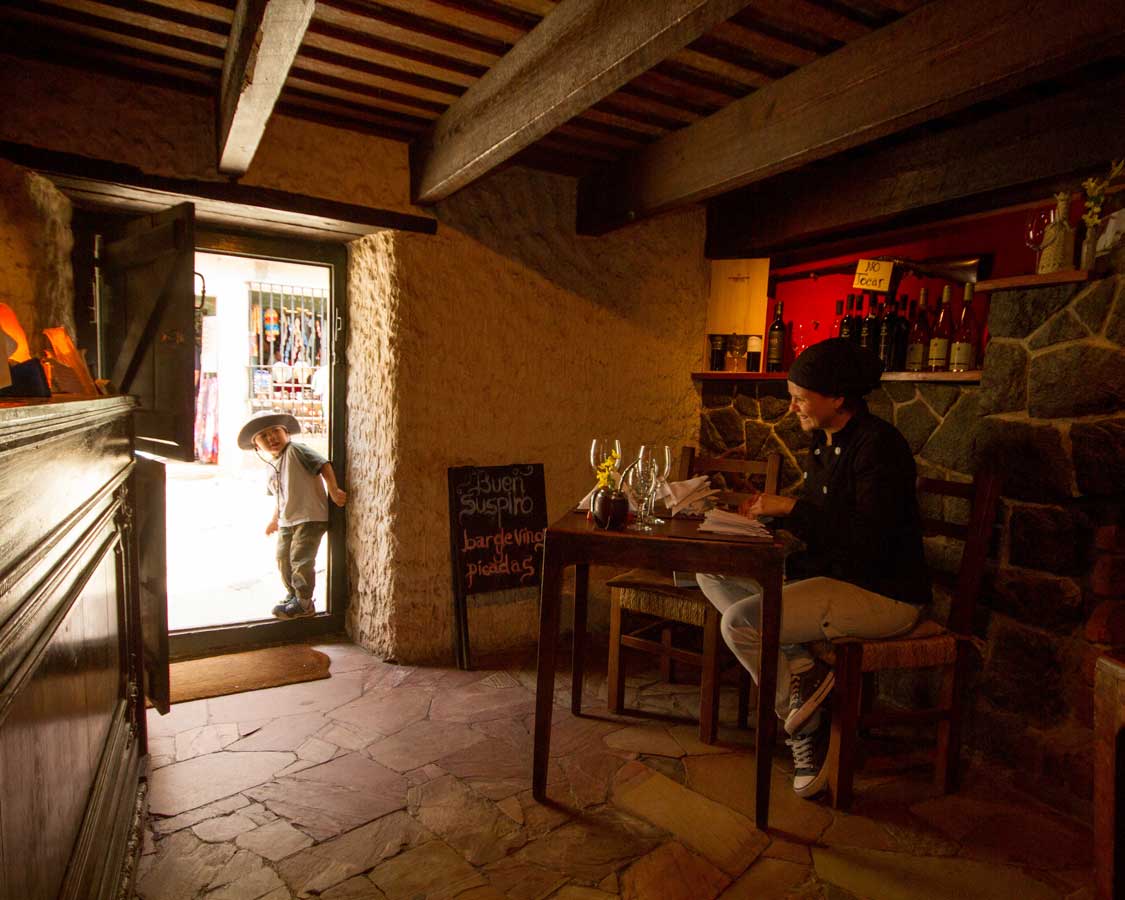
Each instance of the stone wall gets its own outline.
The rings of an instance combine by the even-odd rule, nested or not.
[[[0,159],[0,301],[12,308],[26,333],[31,352],[36,353],[47,344],[41,329],[62,325],[75,335],[73,312],[73,275],[69,258],[73,242],[70,226],[71,204],[47,179]]]
[[[668,216],[605,239],[578,238],[573,231],[575,184],[570,179],[511,168],[463,191],[437,209],[441,225],[435,237],[391,233],[353,245],[350,298],[349,457],[349,545],[351,564],[351,629],[357,640],[399,660],[451,659],[451,608],[446,469],[455,465],[544,462],[549,517],[557,517],[593,485],[586,455],[592,436],[618,436],[629,446],[652,440],[678,445],[693,440],[700,408],[687,374],[700,365],[709,272],[702,251],[704,220],[701,211]],[[475,651],[533,642],[538,629],[535,589],[470,598],[470,631]]]
[[[872,411],[898,426],[914,450],[920,473],[967,481],[986,454],[1000,459],[1006,480],[976,629],[985,644],[968,731],[968,742],[1012,764],[1019,778],[1053,803],[1087,815],[1091,793],[1091,746],[1093,662],[1102,651],[1125,646],[1125,523],[1122,519],[1125,470],[1125,274],[1111,274],[1090,284],[993,293],[989,318],[990,342],[979,387],[888,382],[868,398]],[[758,456],[775,448],[783,453],[783,488],[797,489],[807,441],[787,408],[785,383],[710,383],[702,391],[701,444],[715,454]],[[927,554],[933,567],[949,571],[959,562],[960,544],[946,539],[927,539]],[[881,690],[901,699],[906,693],[932,693],[933,684],[913,679],[882,683]],[[947,501],[945,513],[963,520],[964,510]],[[939,592],[937,613],[948,600]]]

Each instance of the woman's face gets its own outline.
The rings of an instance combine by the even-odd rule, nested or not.
[[[834,429],[840,427],[841,411],[845,398],[824,395],[797,385],[790,381],[788,385],[791,400],[790,409],[796,414],[802,431],[809,432],[818,429]]]

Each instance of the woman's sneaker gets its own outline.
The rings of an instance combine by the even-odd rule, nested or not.
[[[794,791],[800,798],[810,798],[824,790],[828,781],[828,768],[826,764],[828,739],[830,734],[829,717],[818,710],[801,733],[787,740],[786,744],[791,748],[795,767],[793,785]]]
[[[806,671],[790,675],[789,711],[784,723],[785,731],[792,736],[803,731],[806,724],[820,708],[828,697],[834,685],[834,672],[823,663],[818,661]]]

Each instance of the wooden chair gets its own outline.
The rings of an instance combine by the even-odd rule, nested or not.
[[[972,484],[919,477],[917,486],[920,502],[929,494],[971,501],[967,526],[923,515],[923,533],[964,539],[964,548],[953,588],[948,624],[944,626],[928,619],[921,622],[906,636],[883,640],[841,639],[833,640],[827,658],[834,659],[835,682],[830,742],[828,751],[829,789],[833,807],[845,809],[852,803],[856,751],[860,732],[873,727],[902,724],[938,723],[937,741],[933,756],[935,784],[945,793],[957,788],[964,697],[973,619],[991,536],[1001,480],[993,470],[982,471]],[[891,670],[913,670],[940,667],[942,677],[937,707],[929,709],[873,709],[875,673]]]
[[[617,714],[623,707],[625,673],[621,657],[622,646],[659,656],[662,679],[672,681],[675,662],[701,669],[700,706],[700,740],[713,744],[717,734],[721,642],[719,613],[698,588],[675,587],[671,572],[635,569],[607,581],[611,589],[609,662],[608,667],[608,709]],[[737,482],[756,476],[764,477],[765,491],[776,494],[780,467],[780,453],[772,453],[763,461],[697,457],[694,447],[684,447],[675,479],[680,480],[702,474],[722,473],[726,482],[735,482],[734,487],[745,486]],[[672,646],[672,622],[703,628],[703,653]],[[622,609],[642,613],[655,619],[655,623],[632,633],[622,632]],[[745,727],[748,714],[750,676],[739,664],[739,725]],[[744,491],[726,490],[715,497],[720,503],[737,506],[749,493]],[[660,630],[660,642],[642,636],[656,628]]]

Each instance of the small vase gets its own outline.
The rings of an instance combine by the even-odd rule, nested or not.
[[[629,511],[629,504],[627,496],[619,490],[607,488],[601,488],[596,491],[591,499],[590,507],[593,518],[598,527],[607,530],[619,530],[625,526]]]
[[[1090,271],[1094,269],[1096,261],[1097,246],[1099,234],[1097,228],[1088,228],[1084,239],[1080,249],[1080,256],[1078,268],[1082,270]]]

